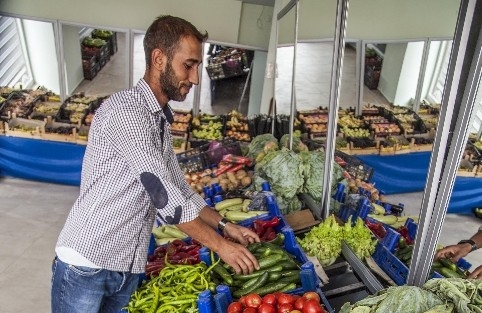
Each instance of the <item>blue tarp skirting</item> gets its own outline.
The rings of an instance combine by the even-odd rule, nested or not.
[[[386,194],[391,194],[423,191],[425,186],[431,152],[418,152],[408,154],[389,156],[376,156],[378,155],[357,156],[357,158],[374,169],[372,180],[375,184],[376,188],[382,191]],[[454,186],[448,208],[448,213],[471,214],[474,207],[482,207],[482,178],[457,177]]]
[[[80,181],[82,161],[85,151],[85,146],[75,144],[5,136],[0,136],[0,176],[7,176],[39,181],[71,185],[80,185]],[[420,152],[408,154],[391,156],[356,156],[360,160],[374,169],[372,180],[375,184],[376,188],[388,194],[415,192],[423,191],[425,185],[430,156],[430,152]],[[448,210],[449,213],[471,214],[474,207],[482,207],[482,178],[457,177]]]
[[[14,137],[0,136],[0,175],[32,180],[70,185],[80,185],[80,178],[82,161],[85,150],[85,146],[75,144]]]

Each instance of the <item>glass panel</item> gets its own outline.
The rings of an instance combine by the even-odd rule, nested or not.
[[[0,85],[13,87],[13,86],[32,89],[39,87],[43,87],[58,94],[60,93],[60,85],[58,71],[58,62],[55,43],[54,24],[50,22],[4,16],[0,16],[0,81]]]
[[[66,91],[67,95],[82,92],[87,95],[104,96],[128,88],[129,84],[128,82],[127,33],[106,28],[97,28],[89,26],[85,26],[62,24],[62,40],[64,52]]]

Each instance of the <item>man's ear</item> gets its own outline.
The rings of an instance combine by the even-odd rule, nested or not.
[[[154,49],[152,52],[151,57],[151,63],[153,67],[160,71],[163,70],[166,63],[167,59],[166,55],[164,54],[162,50],[158,49]]]

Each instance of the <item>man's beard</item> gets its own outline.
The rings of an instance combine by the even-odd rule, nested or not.
[[[160,76],[160,85],[164,94],[168,97],[169,100],[180,101],[185,101],[187,94],[181,94],[180,89],[181,86],[179,82],[176,78],[172,65],[168,63],[164,72]],[[186,86],[189,87],[191,86]]]

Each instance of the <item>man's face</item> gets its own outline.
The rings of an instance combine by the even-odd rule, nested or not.
[[[198,69],[202,59],[202,46],[195,38],[187,37],[182,39],[178,48],[174,54],[171,60],[167,60],[164,70],[160,75],[160,83],[163,93],[167,96],[169,100],[180,101],[184,101],[192,86],[199,83]]]

